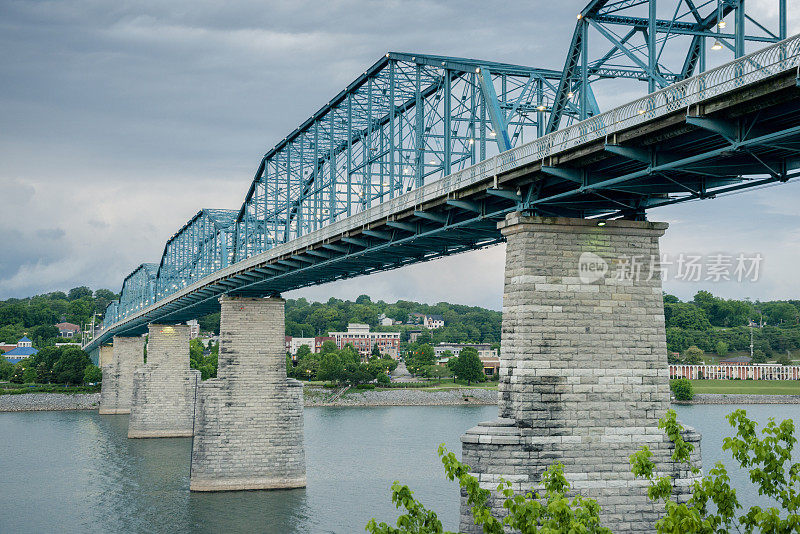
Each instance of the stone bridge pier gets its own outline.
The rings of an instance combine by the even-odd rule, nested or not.
[[[305,487],[306,481],[303,435],[303,401],[302,384],[286,376],[285,351],[284,300],[277,298],[222,297],[218,378],[204,381],[198,386],[195,416],[195,433],[191,458],[190,491],[217,491],[292,488]]]
[[[102,374],[101,396],[99,408],[99,414],[130,414],[133,385],[133,372],[143,362],[144,350],[144,340],[141,336],[131,337],[113,336],[113,347],[110,357],[110,362],[101,366]],[[101,358],[108,358],[108,352],[101,351]]]
[[[149,329],[147,351],[147,363],[135,370],[133,378],[133,389],[128,432],[128,438],[179,437],[192,436],[196,384],[200,383],[200,371],[190,369],[189,345],[190,335],[190,327],[186,325],[150,324]]]
[[[598,501],[603,524],[617,533],[650,532],[664,505],[648,501],[645,481],[633,479],[628,456],[646,444],[652,450],[660,475],[668,474],[678,481],[679,500],[687,500],[693,477],[686,467],[676,465],[669,459],[673,448],[656,424],[669,407],[670,400],[658,241],[668,226],[664,223],[629,221],[608,221],[601,227],[596,220],[530,217],[513,212],[499,225],[507,240],[499,393],[499,418],[468,430],[462,438],[463,460],[485,488],[495,490],[500,476],[512,482],[517,492],[541,489],[541,475],[550,465],[560,462],[574,491]],[[479,533],[462,495],[460,532]],[[700,435],[689,428],[684,438],[696,445],[692,461],[700,465]],[[502,499],[494,495],[490,501],[497,515],[503,516]]]

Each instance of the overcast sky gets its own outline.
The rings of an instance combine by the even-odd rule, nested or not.
[[[294,2],[116,1],[88,0],[0,2],[0,234],[0,300],[84,285],[119,290],[123,278],[141,262],[158,262],[165,240],[201,207],[239,209],[261,155],[388,50],[472,57],[560,69],[578,12],[585,2],[413,2],[369,1]],[[702,287],[727,297],[800,298],[800,287],[795,277],[800,256],[800,187],[792,184],[654,211],[649,218],[672,223],[662,247],[666,254],[760,253],[763,258],[758,282],[720,284],[667,281],[665,289],[686,298]],[[447,301],[501,308],[504,248],[498,247],[385,273],[294,292],[286,296],[354,298],[362,293],[389,300]],[[602,106],[640,95],[644,88],[636,84],[611,91],[596,88]],[[775,20],[775,0],[757,0],[763,21]],[[800,31],[795,13],[790,12],[791,32]]]

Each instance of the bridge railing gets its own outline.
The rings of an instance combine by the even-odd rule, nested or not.
[[[196,288],[265,260],[305,248],[376,221],[385,220],[399,212],[420,207],[427,202],[450,195],[454,192],[531,162],[539,161],[563,151],[599,139],[682,109],[689,111],[692,105],[792,69],[800,69],[800,34],[653,93],[629,103],[537,139],[432,182],[344,219],[336,221],[320,229],[218,271],[170,296],[171,301]]]
[[[544,159],[549,156],[588,142],[596,140],[682,109],[689,111],[692,105],[736,89],[748,84],[763,80],[790,69],[797,69],[800,65],[800,35],[796,35],[773,45],[725,64],[616,108],[542,137],[496,156],[498,172],[503,172],[524,164]]]

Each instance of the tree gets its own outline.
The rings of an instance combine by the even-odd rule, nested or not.
[[[320,380],[335,381],[342,381],[344,377],[343,374],[345,366],[337,353],[332,352],[323,356],[319,364],[319,368],[317,372],[317,377]]]
[[[3,357],[0,361],[0,380],[9,380],[13,373],[14,367],[11,363],[6,360]]]
[[[380,358],[381,356],[380,350],[377,341],[373,346],[372,348],[371,355],[375,357]]]
[[[90,364],[85,368],[83,382],[87,384],[92,383],[98,383],[102,381],[102,372],[100,368],[92,364]]]
[[[31,366],[27,366],[23,371],[22,378],[22,383],[31,384],[35,382],[37,377],[37,369]]]
[[[330,340],[327,340],[322,343],[320,350],[320,354],[323,356],[329,353],[337,351],[336,343]]]
[[[476,381],[484,376],[483,365],[479,357],[476,349],[472,347],[467,347],[460,350],[455,367],[455,372],[459,379],[467,380],[468,386],[472,381]]]
[[[761,364],[766,363],[767,359],[766,353],[761,349],[757,349],[753,351],[753,356],[751,360],[751,364]]]
[[[76,385],[82,383],[86,367],[92,364],[91,360],[87,354],[82,350],[76,347],[65,347],[61,356],[53,366],[52,373],[54,380],[60,383]]]
[[[296,359],[298,360],[305,357],[311,356],[312,352],[308,345],[304,344],[299,346],[296,355]]]
[[[729,345],[723,341],[718,341],[715,346],[715,352],[720,356],[724,356],[728,353],[729,347]]]
[[[784,353],[785,354],[782,354],[777,358],[776,363],[785,366],[791,365],[792,363],[788,355]]]
[[[696,346],[690,346],[684,351],[683,358],[684,363],[691,365],[700,365],[703,361],[704,352]]]
[[[484,534],[503,534],[508,531],[551,533],[611,534],[610,530],[601,526],[599,522],[600,508],[595,500],[577,496],[570,500],[566,495],[570,490],[570,486],[563,473],[563,464],[553,465],[543,473],[541,481],[545,493],[529,492],[523,495],[514,492],[512,483],[501,478],[498,490],[507,514],[502,520],[494,516],[487,504],[491,491],[480,487],[478,480],[469,473],[469,467],[458,461],[454,454],[448,451],[442,443],[438,451],[448,479],[457,481],[462,490],[467,496],[476,525],[482,526]],[[365,528],[371,534],[453,534],[445,531],[435,512],[429,510],[413,497],[413,491],[396,481],[392,485],[392,500],[398,508],[403,507],[406,512],[397,519],[398,529],[383,523],[378,524],[373,518]]]
[[[744,513],[737,512],[741,507],[725,467],[720,461],[703,477],[693,483],[692,496],[687,503],[679,504],[672,500],[673,482],[669,475],[656,478],[652,452],[646,446],[630,457],[633,475],[649,481],[648,496],[652,501],[665,501],[665,515],[655,524],[657,533],[727,533],[740,530],[736,523],[742,524],[745,532],[782,533],[797,532],[800,527],[800,465],[791,463],[793,447],[797,441],[792,420],[785,420],[778,424],[771,418],[761,433],[763,438],[758,437],[757,423],[747,418],[746,411],[739,409],[725,417],[736,432],[736,436],[723,439],[723,450],[729,451],[741,468],[749,469],[750,480],[758,486],[758,494],[766,496],[780,505],[763,509],[755,504]],[[683,427],[677,422],[674,410],[669,410],[659,423],[675,447],[672,459],[688,466],[692,473],[698,474],[697,468],[691,465],[692,444],[684,442],[682,438]]]
[[[92,290],[85,286],[81,286],[69,290],[69,292],[67,296],[68,300],[72,301],[85,298],[92,298],[93,294]]]
[[[391,383],[391,379],[389,375],[385,373],[382,373],[378,375],[376,379],[378,384],[384,386],[388,385]]]

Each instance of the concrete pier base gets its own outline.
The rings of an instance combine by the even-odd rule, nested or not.
[[[687,500],[693,477],[687,468],[671,462],[672,445],[656,425],[669,407],[668,371],[658,244],[667,224],[613,220],[600,227],[595,220],[525,217],[512,212],[500,226],[507,241],[499,394],[499,418],[470,429],[462,438],[463,459],[484,488],[495,490],[500,476],[512,482],[517,493],[540,489],[542,473],[551,465],[560,462],[574,491],[599,501],[602,524],[617,533],[651,532],[663,509],[663,503],[653,504],[646,496],[647,482],[633,478],[628,457],[645,445],[652,450],[660,475],[668,474],[678,481],[679,500]],[[460,532],[481,533],[462,496]],[[692,461],[700,466],[700,435],[688,429],[684,438],[696,445]],[[497,516],[503,516],[502,499],[495,495],[490,502]]]
[[[134,372],[133,383],[133,390],[128,433],[128,438],[185,437],[192,436],[195,394],[196,385],[200,382],[200,372],[189,368],[189,351],[190,327],[185,325],[149,324],[147,363]]]
[[[198,387],[195,414],[195,433],[192,452],[190,486],[191,491],[218,491],[292,488],[305,487],[306,481],[303,436],[303,407],[302,384],[285,376],[284,300],[277,298],[245,298],[223,297],[221,301],[221,327],[218,378],[204,381]]]
[[[144,340],[141,336],[135,337],[126,337],[114,336],[113,341],[113,349],[109,363],[101,367],[103,377],[101,388],[101,395],[99,409],[99,414],[126,414],[130,413],[133,385],[133,374],[135,369],[142,364],[144,355]],[[109,357],[107,352],[104,357]]]

